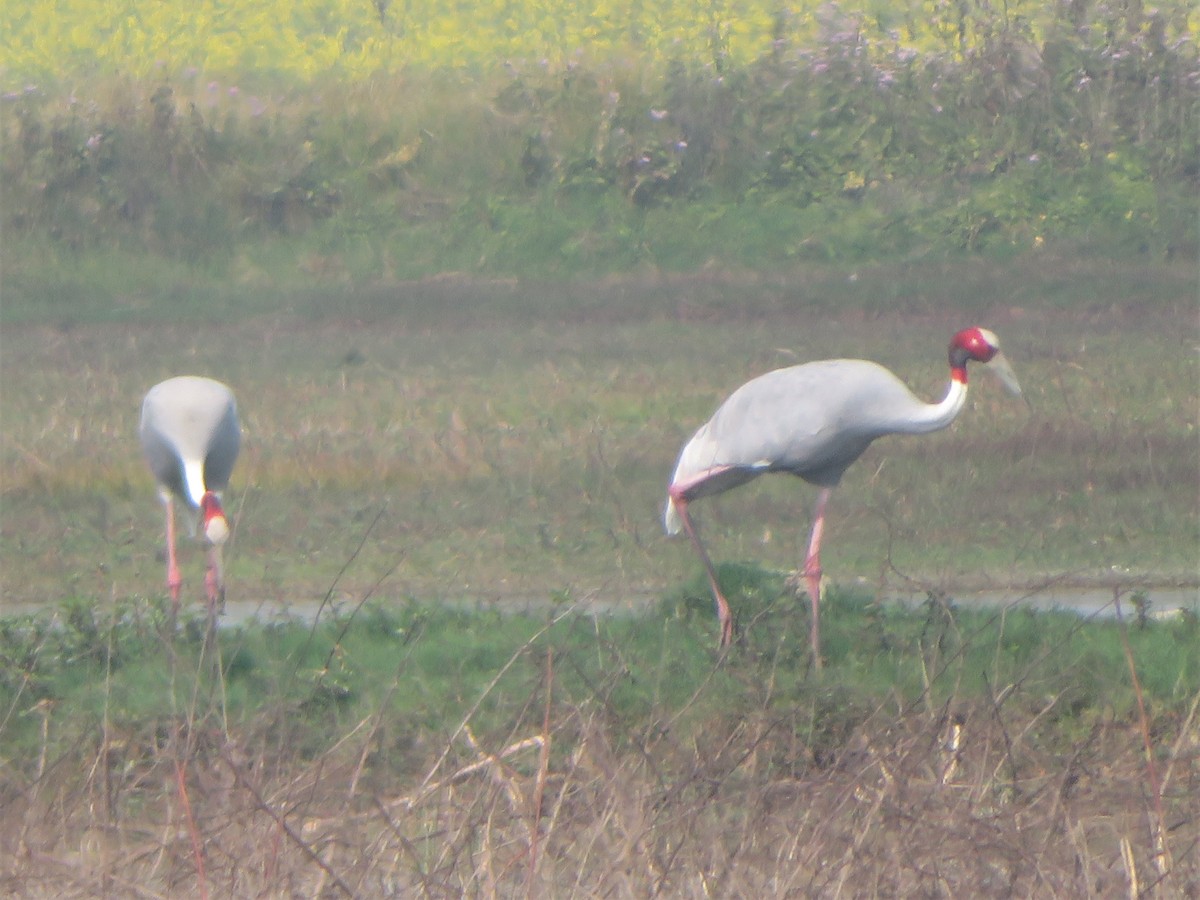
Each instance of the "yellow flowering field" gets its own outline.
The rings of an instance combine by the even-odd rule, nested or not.
[[[784,4],[777,0],[599,0],[571,5],[552,0],[196,0],[3,0],[0,4],[0,78],[7,88],[42,81],[118,74],[135,78],[200,73],[217,77],[263,73],[304,80],[326,75],[356,78],[380,72],[433,67],[489,68],[507,61],[538,62],[554,67],[606,58],[645,60],[683,59],[719,65],[740,63],[765,56],[782,35],[793,44],[817,44],[832,27],[843,28],[848,20],[868,40],[882,40],[921,51],[961,52],[974,41],[973,22],[995,14],[981,6],[940,0],[876,1],[848,6],[812,0]],[[1037,32],[1050,14],[1045,4],[1031,0],[1011,0],[1006,11],[1014,28]],[[1197,14],[1173,4],[1176,20],[1166,25],[1183,34]]]
[[[352,77],[405,67],[486,66],[512,58],[561,64],[573,57],[618,52],[697,55],[718,50],[736,58],[756,57],[769,45],[776,23],[771,0],[698,4],[674,0],[651,0],[633,5],[603,0],[585,4],[564,4],[556,0],[430,0],[421,3],[404,0],[212,0],[145,3],[138,0],[64,0],[28,3],[6,0],[0,21],[6,80],[31,79],[98,70],[140,76],[196,70],[216,75],[262,71],[305,79],[332,72]]]

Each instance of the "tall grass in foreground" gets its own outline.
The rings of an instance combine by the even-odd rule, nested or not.
[[[827,670],[815,679],[805,655],[803,604],[762,570],[728,566],[722,574],[741,614],[741,639],[727,656],[712,653],[711,608],[699,579],[644,618],[593,619],[564,605],[534,617],[411,606],[396,613],[359,604],[312,623],[284,620],[222,631],[213,640],[196,619],[170,635],[162,606],[131,601],[108,616],[71,604],[49,619],[4,622],[0,719],[5,817],[0,885],[11,895],[116,893],[400,895],[755,896],[929,892],[1073,896],[1149,891],[1188,897],[1200,884],[1200,748],[1195,745],[1200,672],[1197,620],[1099,622],[1024,609],[966,613],[944,597],[911,612],[836,593],[826,605]],[[1134,686],[1141,685],[1146,713],[1139,718]]]

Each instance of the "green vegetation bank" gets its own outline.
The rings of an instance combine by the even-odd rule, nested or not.
[[[1200,176],[1200,63],[1192,4],[1170,0],[1150,9],[1139,3],[921,3],[854,12],[837,4],[639,4],[629,9],[597,5],[566,13],[534,1],[464,9],[445,2],[420,18],[397,3],[158,4],[151,9],[115,0],[60,9],[6,3],[3,13],[3,261],[9,298],[42,290],[47,271],[114,293],[138,278],[155,285],[193,271],[266,284],[327,278],[381,281],[445,272],[561,278],[641,269],[775,268],[799,261],[936,258],[968,252],[1132,255],[1158,259],[1196,251],[1195,198]]]

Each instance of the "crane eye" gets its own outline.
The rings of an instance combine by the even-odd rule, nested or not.
[[[974,328],[965,333],[963,344],[965,349],[970,355],[972,359],[982,363],[988,363],[999,352],[999,343],[994,334],[982,328]]]

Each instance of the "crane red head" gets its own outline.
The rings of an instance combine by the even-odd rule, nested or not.
[[[208,491],[202,496],[200,505],[201,523],[201,530],[208,542],[216,546],[223,545],[229,535],[229,529],[228,522],[218,497],[214,492]]]
[[[999,340],[995,334],[989,330],[979,327],[971,327],[960,331],[953,336],[949,348],[949,358],[952,379],[963,384],[967,382],[967,362],[974,361],[986,365],[1012,395],[1019,397],[1023,396],[1019,383],[1008,361],[1000,351]]]

